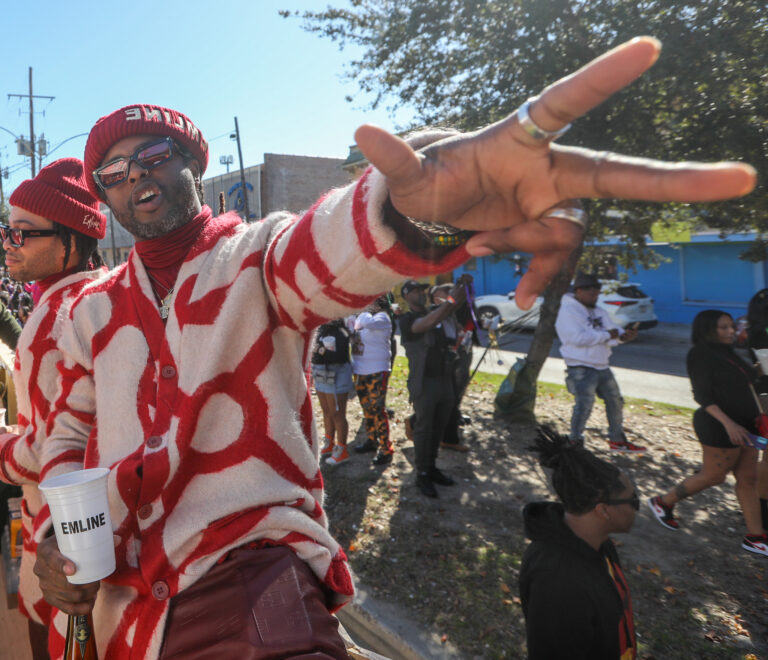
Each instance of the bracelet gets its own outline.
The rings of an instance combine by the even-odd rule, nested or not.
[[[452,296],[448,295],[445,300],[451,304],[454,305],[456,304],[456,301]]]
[[[452,248],[463,244],[475,233],[474,231],[462,230],[447,224],[429,223],[420,221],[409,217],[402,214],[394,208],[388,196],[383,207],[385,220],[397,233],[399,238],[414,251],[425,251],[430,252],[435,249]]]
[[[475,232],[467,230],[462,230],[447,224],[433,223],[423,222],[407,216],[404,216],[409,222],[424,233],[433,244],[445,247],[449,247],[461,245],[467,241]]]

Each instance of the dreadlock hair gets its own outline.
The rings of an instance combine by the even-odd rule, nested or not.
[[[75,240],[75,247],[79,256],[79,261],[76,265],[77,272],[102,267],[104,263],[98,251],[98,238],[87,236],[69,227],[54,221],[54,228],[63,244],[65,249],[64,262],[64,269],[67,269],[71,254],[72,240],[73,236]]]
[[[620,493],[626,486],[621,480],[621,471],[611,463],[596,457],[591,452],[580,446],[572,444],[567,435],[559,434],[549,425],[543,425],[538,427],[534,445],[528,448],[539,454],[539,462],[543,467],[552,468],[552,484],[567,513],[582,514],[593,510],[595,505],[610,498],[610,495]]]

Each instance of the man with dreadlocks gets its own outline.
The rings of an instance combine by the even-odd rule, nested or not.
[[[520,592],[526,623],[529,660],[568,658],[572,660],[632,660],[637,656],[630,592],[615,547],[609,537],[609,533],[630,531],[640,503],[631,479],[612,464],[596,457],[584,448],[573,446],[567,436],[558,435],[548,428],[541,428],[535,444],[543,467],[552,468],[552,484],[561,502],[535,502],[527,504],[523,511],[526,534],[533,541],[525,551],[520,572]]]
[[[22,487],[24,500],[22,511],[23,546],[19,590],[19,608],[29,619],[30,640],[35,658],[47,658],[47,628],[51,609],[42,596],[37,579],[33,573],[37,543],[45,533],[33,527],[32,520],[44,507],[36,484],[46,476],[40,472],[40,450],[46,434],[46,424],[55,396],[60,356],[57,342],[71,302],[84,286],[102,272],[96,241],[105,235],[106,217],[99,212],[97,200],[88,192],[81,160],[66,157],[41,169],[36,178],[22,182],[11,195],[9,225],[0,227],[9,273],[18,282],[36,281],[42,291],[40,299],[25,323],[18,342],[14,378],[18,407],[18,433],[0,434],[0,479]],[[82,463],[82,455],[68,458]]]

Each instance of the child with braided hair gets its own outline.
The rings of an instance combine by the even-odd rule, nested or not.
[[[573,445],[567,437],[546,426],[540,427],[533,450],[538,452],[542,466],[552,469],[552,484],[561,502],[535,502],[527,504],[523,511],[526,534],[532,542],[525,551],[520,572],[520,592],[525,618],[529,660],[564,658],[590,660],[630,660],[636,658],[636,644],[630,593],[615,547],[609,537],[609,533],[630,531],[640,503],[631,479],[613,464],[598,458],[582,447]]]

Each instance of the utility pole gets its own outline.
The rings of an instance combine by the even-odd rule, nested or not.
[[[52,100],[56,97],[50,96],[35,96],[33,93],[33,69],[29,66],[29,93],[25,95],[21,94],[8,94],[8,98],[16,97],[29,99],[30,142],[30,162],[32,178],[34,178],[36,173],[35,164],[35,147],[34,124],[34,98],[43,98]]]
[[[242,155],[238,121],[237,117],[234,117],[235,127],[235,133],[237,144],[239,160],[241,187],[243,197],[245,213],[245,221],[250,223],[250,216],[248,198],[244,172]]]

